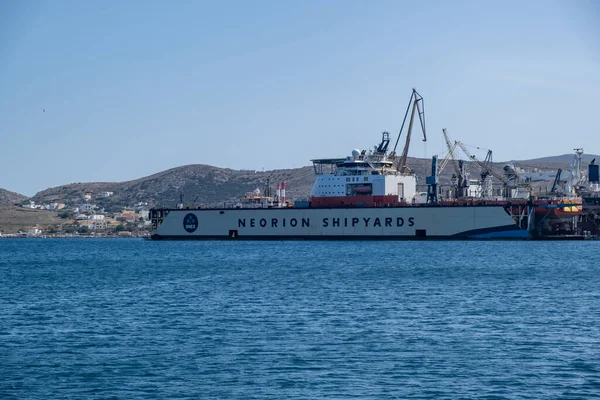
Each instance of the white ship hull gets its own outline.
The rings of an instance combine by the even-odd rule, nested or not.
[[[187,209],[153,210],[153,221],[152,238],[157,240],[168,239],[307,239],[420,239],[428,238],[447,239],[479,239],[488,238],[503,239],[528,238],[528,230],[518,225],[502,206],[418,206],[367,208],[340,208],[322,209],[318,208],[200,209]]]

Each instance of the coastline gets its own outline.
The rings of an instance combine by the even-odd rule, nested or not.
[[[139,234],[124,235],[112,234],[51,234],[39,235],[17,234],[4,234],[0,235],[0,240],[3,239],[61,239],[76,238],[89,239],[112,238],[118,239],[135,238],[150,239],[150,235],[147,233]]]

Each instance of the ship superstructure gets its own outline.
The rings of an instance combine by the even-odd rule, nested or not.
[[[310,196],[312,207],[316,208],[325,207],[365,207],[394,206],[410,204],[416,197],[416,176],[411,173],[402,173],[398,171],[392,157],[387,154],[387,147],[390,141],[388,132],[383,132],[381,143],[372,150],[353,150],[350,156],[342,159],[318,159],[312,160],[316,177]]]

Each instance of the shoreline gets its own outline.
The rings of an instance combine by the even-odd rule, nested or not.
[[[16,234],[0,234],[0,240],[3,239],[67,239],[71,238],[92,239],[111,238],[120,239],[135,238],[150,239],[150,235],[148,234],[117,235],[87,235],[61,234],[39,235]]]

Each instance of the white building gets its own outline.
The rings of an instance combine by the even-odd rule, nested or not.
[[[79,210],[81,212],[89,212],[93,211],[96,207],[96,205],[88,203],[82,203],[84,204],[80,205]]]
[[[22,207],[27,208],[31,208],[33,209],[40,206],[36,206],[35,201],[29,200],[29,202],[25,204],[22,205]]]
[[[47,207],[47,209],[53,211],[57,211],[62,209],[65,208],[65,204],[64,203],[60,203],[54,202],[55,203],[50,203]]]
[[[25,232],[21,232],[19,233],[23,236],[37,236],[41,234],[42,232],[42,230],[38,228],[32,228]]]
[[[108,192],[103,192],[100,194],[100,198],[107,198],[113,195],[113,192],[110,192],[106,191]]]
[[[95,230],[102,230],[107,229],[107,224],[106,220],[102,219],[98,220],[94,220],[93,224],[92,224],[91,228]]]
[[[92,220],[97,221],[106,219],[104,215],[100,215],[96,214],[97,215],[92,215],[88,216],[87,220]]]

